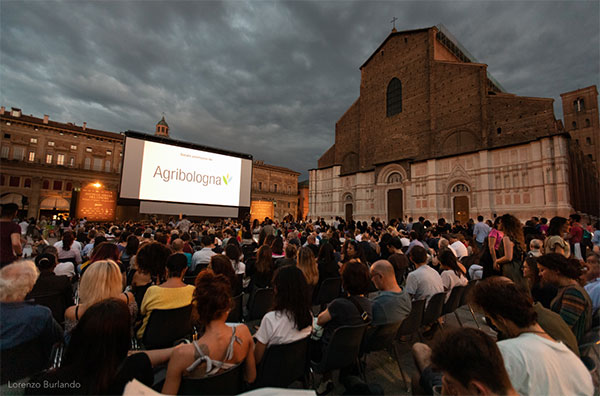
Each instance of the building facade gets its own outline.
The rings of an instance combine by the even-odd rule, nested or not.
[[[272,202],[273,208],[273,219],[280,221],[285,217],[290,215],[295,218],[297,217],[298,193],[298,178],[300,173],[287,168],[266,164],[262,161],[253,161],[252,180],[251,201]]]
[[[0,144],[0,173],[1,203],[13,202],[19,204],[21,216],[34,217],[41,215],[51,216],[61,213],[68,213],[71,207],[72,191],[80,189],[92,184],[100,185],[109,190],[117,191],[120,178],[121,159],[123,146],[123,138],[120,134],[88,128],[85,122],[80,126],[70,123],[61,123],[53,121],[46,115],[42,118],[24,115],[20,109],[12,108],[9,112],[4,106],[0,108],[1,139]]]
[[[596,86],[592,86],[561,94],[563,113],[566,128],[579,145],[584,155],[591,159],[600,173],[600,130],[598,100],[598,94]]]
[[[335,142],[318,161],[318,167],[309,171],[309,218],[344,216],[358,220],[367,220],[374,216],[385,220],[424,216],[430,219],[467,220],[480,214],[489,218],[509,212],[520,217],[566,215],[575,211],[598,215],[598,175],[590,158],[583,156],[560,121],[554,118],[553,99],[521,97],[506,92],[487,72],[487,65],[476,62],[444,28],[432,27],[402,32],[393,31],[361,67],[360,95],[336,124]],[[574,193],[583,186],[590,192],[584,197]]]
[[[297,219],[302,220],[306,220],[309,212],[309,180],[305,180],[298,183],[298,212]]]

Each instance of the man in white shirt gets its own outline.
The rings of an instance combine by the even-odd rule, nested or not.
[[[212,256],[216,254],[212,249],[216,248],[215,247],[215,240],[214,235],[206,235],[201,238],[202,249],[194,253],[192,257],[192,262],[190,272],[194,273],[198,265],[208,265]]]
[[[456,255],[459,260],[464,257],[468,255],[468,251],[465,245],[458,239],[456,234],[450,234],[448,239],[449,239],[450,246],[456,254]]]
[[[512,384],[520,395],[591,395],[594,391],[591,375],[580,359],[564,344],[548,335],[537,322],[537,315],[527,293],[519,289],[506,278],[492,277],[478,283],[473,290],[473,300],[485,313],[502,334],[510,338],[498,342],[497,344],[503,357],[505,366]]]
[[[429,302],[429,300],[433,295],[444,291],[443,281],[437,271],[427,265],[428,256],[426,250],[420,246],[414,246],[410,253],[409,258],[415,264],[416,269],[408,274],[404,290],[412,296],[413,301],[425,299]]]
[[[481,249],[486,238],[491,230],[491,229],[483,220],[485,219],[480,214],[477,218],[478,222],[474,225],[473,234],[477,246]]]

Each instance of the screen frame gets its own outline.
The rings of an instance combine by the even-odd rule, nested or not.
[[[224,205],[201,203],[195,203],[176,201],[155,200],[136,198],[121,198],[121,191],[127,140],[128,137],[140,140],[180,147],[233,157],[251,161],[250,176],[252,179],[253,171],[253,155],[215,148],[184,141],[153,135],[131,130],[128,130],[122,133],[125,136],[123,146],[121,161],[121,169],[119,181],[119,185],[117,199],[117,205],[121,204],[126,205],[138,204],[143,201],[152,202],[163,202],[171,204],[206,206],[228,208],[250,208],[250,206],[240,205],[235,206],[231,205]],[[249,200],[251,204],[252,184],[250,180],[250,198]]]

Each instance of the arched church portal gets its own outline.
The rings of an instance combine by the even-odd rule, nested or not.
[[[458,183],[452,187],[451,193],[453,197],[454,221],[459,221],[464,225],[469,219],[470,214],[469,212],[470,202],[469,197],[470,189],[466,184]]]
[[[401,222],[403,218],[403,192],[401,188],[387,190],[387,205],[388,221],[391,221],[393,219],[400,219]]]

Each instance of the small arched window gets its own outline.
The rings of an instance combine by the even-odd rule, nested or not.
[[[572,123],[572,127],[573,129],[577,129],[577,124],[574,120]]]
[[[24,187],[26,188],[30,188],[31,186],[31,180],[30,178],[26,178],[24,181]]]
[[[586,127],[590,127],[591,125],[590,120],[588,119],[585,120],[585,125]]]
[[[49,187],[50,183],[49,180],[43,180],[42,187],[42,189],[49,189]]]
[[[387,108],[386,112],[388,118],[394,115],[402,112],[402,85],[400,80],[396,78],[393,78],[388,85],[386,97]]]

